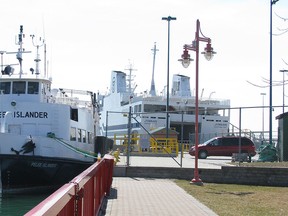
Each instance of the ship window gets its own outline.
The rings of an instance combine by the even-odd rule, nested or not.
[[[13,83],[13,87],[12,94],[25,94],[26,84],[26,82],[24,81],[14,81]]]
[[[11,82],[1,82],[0,84],[0,88],[1,94],[10,94]]]
[[[72,141],[76,141],[76,129],[77,128],[73,127],[71,128],[70,129],[70,140]]]
[[[71,120],[78,121],[78,109],[75,109],[71,108],[70,110],[70,114],[71,116],[70,115]]]
[[[86,131],[85,130],[81,130],[82,132],[82,139],[83,143],[86,143]]]
[[[149,104],[145,104],[144,107],[144,112],[155,112],[166,111],[166,106],[164,105],[159,105]]]
[[[38,94],[39,92],[39,83],[37,82],[28,82],[28,94]]]
[[[82,137],[81,129],[78,129],[78,142],[81,142],[81,137],[82,139],[81,135]]]
[[[91,144],[92,144],[93,137],[93,133],[89,132],[88,133],[88,143]]]
[[[134,106],[134,111],[137,112],[141,112],[141,104],[137,105]]]

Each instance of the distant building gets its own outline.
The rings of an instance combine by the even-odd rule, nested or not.
[[[278,140],[277,147],[280,161],[288,161],[288,112],[284,113],[281,114],[275,118],[278,120]]]

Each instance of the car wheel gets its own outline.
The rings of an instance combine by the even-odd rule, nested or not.
[[[198,156],[200,159],[206,159],[207,157],[207,152],[205,151],[199,151]]]

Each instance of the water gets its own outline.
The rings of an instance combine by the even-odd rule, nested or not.
[[[32,194],[20,195],[16,194],[10,195],[12,194],[6,195],[6,194],[1,196],[0,199],[0,215],[3,216],[21,216],[23,215],[33,208],[42,201],[47,198],[50,194],[45,193],[47,194]]]

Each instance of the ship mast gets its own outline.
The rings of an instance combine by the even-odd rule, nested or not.
[[[23,38],[24,36],[23,31],[23,27],[21,24],[20,28],[20,32],[18,36],[19,41],[15,43],[20,46],[16,55],[17,60],[18,59],[20,66],[20,79],[22,74],[23,74],[22,61],[23,60],[22,57],[22,53],[24,52],[23,45]]]
[[[150,95],[152,96],[156,96],[155,87],[154,77],[155,61],[156,51],[160,51],[157,49],[156,48],[156,42],[154,42],[154,48],[150,50],[154,51],[153,52],[153,62],[152,77],[151,84]]]
[[[131,63],[130,63],[128,67],[129,68],[124,69],[127,70],[129,70],[128,83],[128,92],[131,96],[132,94],[132,80],[133,82],[132,75],[132,71],[136,71],[136,69],[133,69],[133,67]]]
[[[22,60],[23,62],[22,54],[25,53],[31,53],[31,51],[25,51],[25,49],[23,47],[23,39],[25,36],[25,34],[23,32],[23,25],[20,25],[20,33],[18,35],[18,41],[15,41],[15,44],[18,45],[19,45],[18,51],[17,52],[5,52],[8,54],[14,54],[16,53],[16,57],[19,62],[20,67],[20,71],[19,75],[20,79],[23,74],[23,73]]]
[[[18,52],[16,54],[16,58],[18,59],[20,66],[20,72],[19,74],[21,79],[22,74],[23,76],[23,72],[22,61],[23,61],[22,54],[25,53],[31,53],[31,51],[25,51],[25,49],[23,47],[23,39],[25,36],[23,32],[23,27],[24,26],[20,25],[20,33],[18,35],[18,42],[16,42],[16,45],[19,45]]]

